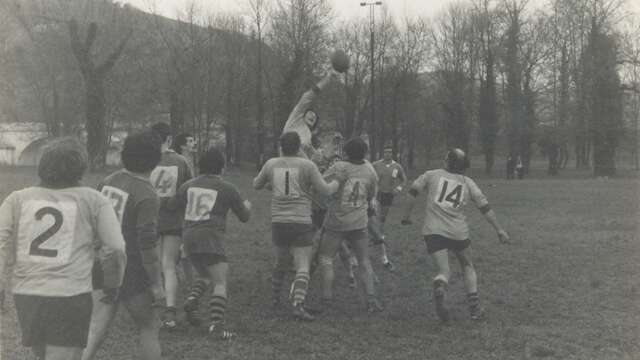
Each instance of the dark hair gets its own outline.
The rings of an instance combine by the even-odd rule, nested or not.
[[[360,137],[356,137],[351,139],[345,144],[343,149],[347,157],[348,161],[355,163],[362,163],[368,150],[368,146],[364,140]]]
[[[307,109],[304,114],[304,116],[305,118],[308,112],[312,112],[315,116],[315,121],[313,125],[310,128],[311,131],[315,130],[318,126],[320,121],[320,117],[317,113],[313,108],[309,108],[311,109]]]
[[[465,152],[458,148],[452,148],[448,150],[446,157],[446,162],[447,170],[452,173],[460,174],[464,173],[466,169],[470,167],[470,162]]]
[[[173,145],[173,150],[177,153],[182,155],[182,151],[181,147],[185,145],[187,142],[187,138],[191,137],[192,139],[193,137],[194,136],[189,133],[182,133],[178,135],[174,138]]]
[[[166,123],[162,122],[158,122],[151,127],[151,130],[159,136],[161,141],[164,143],[167,139],[168,137],[172,135],[172,129],[170,125]]]
[[[85,147],[78,139],[70,137],[57,139],[46,145],[44,149],[38,165],[38,175],[40,178],[43,186],[54,188],[63,188],[77,186],[82,178],[88,166],[88,156]]]
[[[161,159],[161,143],[159,137],[154,133],[150,131],[144,131],[127,136],[124,142],[123,148],[121,152],[121,158],[124,168],[132,172],[141,173],[146,173],[151,171],[157,166]]]
[[[301,142],[298,132],[287,132],[282,134],[279,140],[283,155],[288,156],[293,156],[297,154],[300,148]]]
[[[202,154],[200,158],[199,165],[199,169],[201,174],[217,175],[221,174],[222,170],[225,166],[225,156],[218,148],[212,147]]]

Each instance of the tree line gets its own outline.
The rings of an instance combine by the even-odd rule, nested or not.
[[[520,156],[527,172],[535,149],[542,151],[548,160],[548,173],[555,174],[568,166],[593,169],[594,176],[615,175],[617,153],[626,148],[638,168],[638,119],[640,111],[640,20],[629,12],[624,0],[550,0],[541,8],[526,0],[470,0],[454,2],[432,18],[409,17],[393,18],[383,4],[377,11],[373,29],[367,19],[337,20],[328,0],[245,0],[242,14],[205,11],[193,2],[186,4],[175,20],[163,17],[150,8],[144,11],[109,0],[3,0],[0,10],[0,113],[9,121],[43,121],[52,136],[71,134],[84,128],[93,168],[103,166],[114,125],[136,129],[159,119],[169,121],[176,131],[194,133],[201,149],[223,137],[227,157],[235,162],[250,161],[259,164],[276,152],[276,139],[299,96],[326,71],[332,49],[343,49],[351,59],[351,67],[342,80],[325,91],[317,107],[323,129],[341,132],[346,137],[367,134],[374,159],[389,145],[408,167],[427,162],[444,147],[457,147],[483,156],[486,173],[496,172],[496,158]],[[374,59],[376,96],[371,99],[371,55]],[[373,30],[376,41],[372,52],[369,35]]]

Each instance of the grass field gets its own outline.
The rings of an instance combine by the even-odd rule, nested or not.
[[[271,254],[268,192],[254,192],[250,187],[253,171],[231,171],[227,178],[238,185],[254,205],[254,218],[246,225],[231,217],[228,232],[228,253],[231,263],[228,324],[240,336],[229,343],[214,341],[194,329],[161,334],[165,359],[440,359],[640,359],[640,184],[636,173],[628,172],[622,179],[600,180],[590,179],[584,173],[564,172],[562,179],[547,179],[541,169],[533,178],[520,181],[480,178],[478,183],[488,197],[501,222],[513,238],[511,245],[500,245],[492,229],[474,209],[468,210],[472,232],[473,259],[478,270],[480,295],[488,316],[484,322],[475,323],[468,320],[461,274],[455,263],[449,303],[454,313],[451,325],[441,326],[434,315],[429,284],[435,268],[427,256],[417,225],[407,228],[399,225],[399,199],[388,220],[387,233],[399,273],[389,274],[375,261],[376,269],[381,281],[378,290],[386,309],[382,314],[368,315],[359,291],[348,289],[342,268],[338,265],[336,308],[312,323],[294,322],[285,310],[273,311],[269,303]],[[125,312],[121,312],[99,358],[117,360],[134,358],[135,338],[132,325]],[[19,345],[14,310],[11,303],[3,321],[3,359],[31,359]],[[10,191],[36,182],[33,169],[7,170],[0,171],[0,197],[4,198]],[[100,176],[92,175],[85,180],[88,185],[94,185]],[[413,217],[416,224],[423,218],[421,208]],[[317,299],[317,289],[312,289],[310,298]]]

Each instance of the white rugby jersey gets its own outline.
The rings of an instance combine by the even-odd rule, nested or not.
[[[427,194],[426,214],[423,229],[423,235],[438,234],[454,240],[465,240],[469,238],[469,231],[464,210],[469,198],[473,201],[478,208],[488,205],[487,199],[474,181],[470,178],[460,174],[451,173],[443,169],[427,171],[412,183],[412,189],[419,191],[426,190]]]
[[[72,296],[92,291],[92,270],[95,254],[95,245],[102,245],[101,254],[117,266],[106,276],[113,276],[118,287],[121,282],[124,271],[125,257],[124,253],[125,245],[116,214],[109,200],[97,191],[87,187],[75,187],[60,189],[52,189],[41,187],[32,187],[11,193],[0,206],[0,254],[5,260],[13,251],[15,258],[13,277],[13,292],[17,294],[62,297]]]

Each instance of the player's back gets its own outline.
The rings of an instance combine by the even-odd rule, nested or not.
[[[5,200],[11,209],[13,233],[16,241],[16,262],[13,275],[14,293],[28,295],[51,296],[71,296],[92,291],[91,272],[94,261],[94,241],[97,237],[96,231],[102,211],[112,211],[110,202],[96,190],[86,187],[76,187],[60,189],[53,189],[41,187],[30,187],[13,193]]]
[[[224,180],[218,175],[201,175],[184,184],[180,189],[178,195],[180,202],[185,205],[183,237],[186,243],[190,243],[191,248],[197,247],[197,243],[205,241],[209,238],[222,241],[226,230],[226,218],[229,210],[233,210],[244,221],[248,220],[248,215],[242,211],[244,207],[237,188],[232,184]]]
[[[183,225],[178,217],[176,209],[171,208],[169,200],[174,197],[179,187],[186,181],[193,178],[187,160],[181,155],[172,150],[167,150],[162,153],[161,161],[155,169],[151,172],[150,180],[161,202],[158,225],[160,230],[177,230]]]
[[[464,209],[469,200],[474,201],[477,206],[482,206],[488,202],[474,181],[465,175],[453,173],[442,169],[426,171],[416,180],[417,184],[427,190],[427,196],[426,217],[423,231],[424,235],[433,234],[439,234],[457,240],[465,240],[468,236],[468,227]]]
[[[140,223],[151,224],[157,225],[157,218],[158,214],[159,200],[155,190],[148,179],[123,169],[115,172],[105,178],[97,189],[110,200],[113,206],[122,228],[122,233],[126,243],[127,256],[139,256],[140,252],[140,245],[138,239],[138,227]]]
[[[279,157],[268,160],[263,170],[267,172],[268,177],[272,187],[272,200],[271,204],[272,222],[279,223],[311,223],[311,203],[310,196],[312,185],[312,178],[314,170],[319,173],[315,164],[310,160],[298,157]]]
[[[377,179],[375,172],[370,163],[366,162],[359,164],[343,161],[337,161],[324,175],[330,178],[335,174],[341,172],[345,173],[347,179],[335,195],[329,205],[329,210],[324,224],[326,228],[338,231],[344,231],[362,229],[367,227],[367,217],[368,201],[375,195]]]

